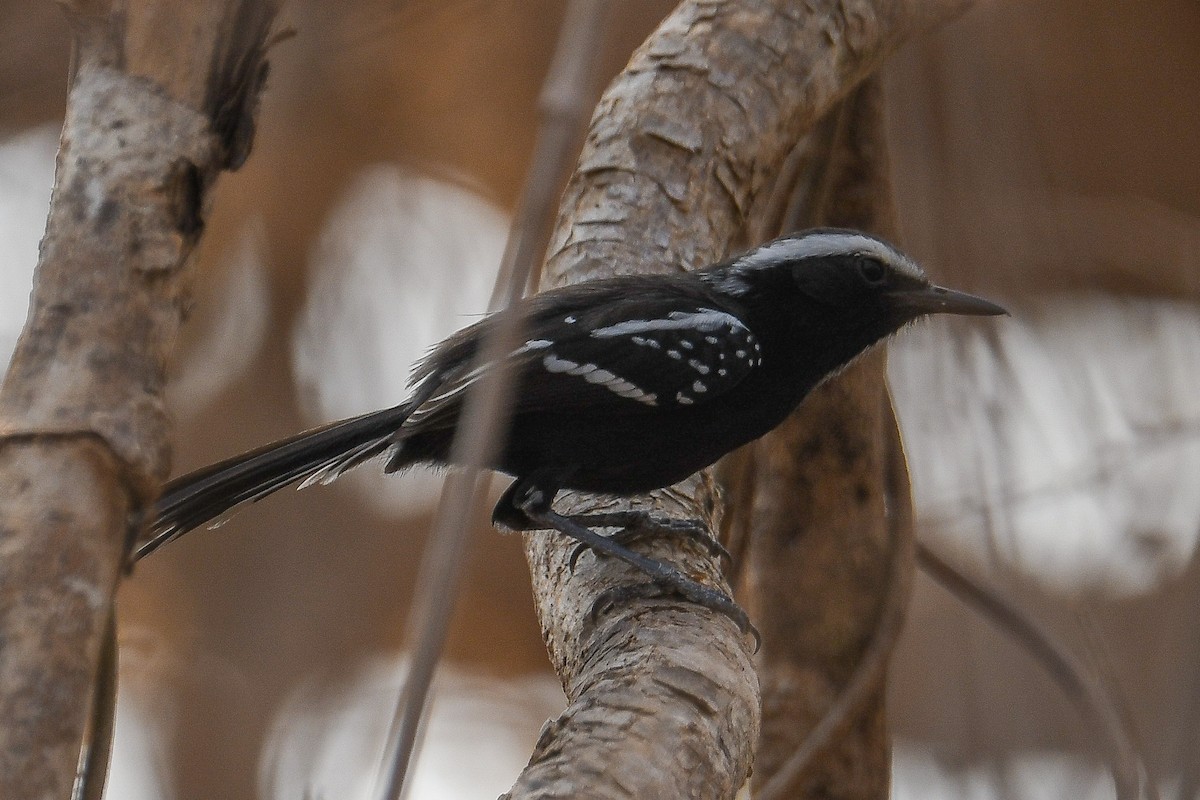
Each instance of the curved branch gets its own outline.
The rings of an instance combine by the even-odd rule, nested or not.
[[[873,716],[883,704],[888,665],[906,619],[912,585],[916,544],[913,529],[907,469],[894,414],[888,408],[884,422],[884,493],[897,512],[888,517],[888,535],[892,545],[887,550],[888,571],[882,588],[878,617],[868,625],[872,637],[858,659],[852,674],[813,725],[807,728],[797,726],[794,719],[779,721],[804,736],[797,747],[765,772],[758,795],[761,800],[796,796],[794,790],[824,754],[856,747],[861,737],[854,725],[867,723],[868,737],[876,744],[873,751],[858,751],[861,756],[852,768],[856,773],[890,774],[891,750],[887,737],[871,736]],[[884,794],[889,783],[886,779],[883,785]]]
[[[1118,699],[1097,673],[1001,592],[961,572],[926,544],[919,543],[916,551],[917,561],[923,571],[954,596],[993,623],[1022,647],[1045,671],[1080,712],[1095,725],[1107,756],[1118,800],[1157,800],[1157,788],[1150,778],[1135,735],[1121,708]]]
[[[765,647],[759,665],[764,697],[764,726],[756,777],[763,797],[886,797],[890,783],[891,749],[884,718],[887,663],[905,618],[913,570],[913,529],[907,469],[886,387],[884,349],[880,347],[825,384],[776,431],[748,449],[750,482],[734,488],[732,504],[750,510],[742,514],[754,600],[774,646]],[[804,144],[805,158],[784,220],[797,227],[825,224],[869,229],[892,237],[896,228],[879,80],[874,77],[859,86]]]
[[[911,32],[965,8],[966,1],[825,0],[800,4],[783,0],[688,0],[663,22],[605,94],[596,111],[577,171],[565,193],[544,283],[576,281],[624,272],[663,272],[699,266],[727,254],[757,199],[771,192],[779,166],[802,136]],[[547,728],[510,797],[732,797],[750,771],[759,726],[758,687],[747,642],[728,619],[670,600],[625,601],[594,620],[588,612],[601,592],[638,580],[620,565],[584,558],[573,572],[569,567],[571,547],[551,533],[533,533],[525,538],[539,613],[551,657],[572,702],[562,717]],[[638,502],[654,505],[656,514],[712,521],[717,503],[710,478],[704,474]],[[653,540],[644,547],[647,554],[672,561],[687,574],[729,590],[710,555],[686,544]],[[595,498],[568,497],[571,511],[604,510]]]

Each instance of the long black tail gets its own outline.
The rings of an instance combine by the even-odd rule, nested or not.
[[[155,507],[155,516],[146,535],[139,542],[133,558],[139,559],[186,532],[220,517],[240,503],[257,500],[292,483],[303,481],[302,485],[331,481],[343,472],[388,450],[396,442],[394,435],[411,411],[412,405],[407,404],[330,424],[265,446],[177,478],[166,485]]]

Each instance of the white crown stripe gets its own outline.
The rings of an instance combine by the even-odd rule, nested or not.
[[[857,254],[868,255],[913,278],[924,278],[923,273],[917,265],[901,253],[880,240],[862,234],[837,232],[839,233],[814,233],[796,238],[786,238],[775,241],[743,256],[735,262],[731,269],[735,274],[765,267],[777,266],[781,261],[790,261],[812,258]]]

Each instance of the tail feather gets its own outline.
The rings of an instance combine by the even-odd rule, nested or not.
[[[370,440],[348,451],[338,458],[330,460],[309,474],[300,484],[298,488],[302,489],[314,485],[328,485],[338,478],[347,471],[366,461],[376,457],[382,453],[398,446],[389,438]]]
[[[134,555],[139,559],[188,531],[219,518],[237,505],[258,500],[292,483],[301,482],[303,487],[317,482],[328,483],[349,469],[396,446],[394,435],[411,411],[412,405],[407,404],[367,414],[308,431],[177,478],[166,485],[155,507],[155,517]]]

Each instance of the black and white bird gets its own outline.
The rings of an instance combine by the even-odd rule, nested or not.
[[[984,299],[932,285],[916,264],[887,242],[855,230],[817,229],[782,237],[737,257],[691,273],[619,276],[547,291],[521,301],[514,310],[522,316],[526,340],[505,357],[517,382],[506,444],[489,466],[516,479],[495,508],[494,520],[514,529],[557,529],[588,546],[629,561],[667,589],[737,617],[729,598],[690,580],[671,567],[638,554],[551,508],[556,492],[567,489],[626,496],[674,484],[777,426],[815,386],[874,344],[917,318],[936,313],[994,315],[1006,312]],[[139,558],[185,532],[217,518],[240,503],[259,499],[291,483],[327,482],[364,461],[383,455],[387,473],[419,464],[446,465],[467,390],[492,364],[476,365],[476,357],[496,318],[491,316],[465,328],[438,344],[413,372],[411,398],[400,405],[315,429],[178,478],[165,487],[148,534],[135,552]]]

